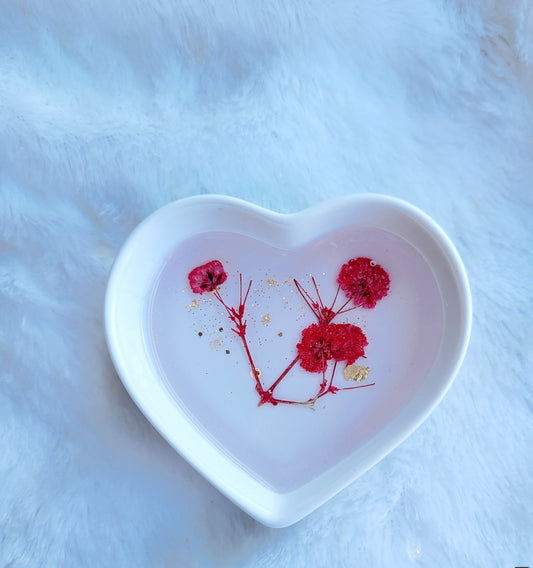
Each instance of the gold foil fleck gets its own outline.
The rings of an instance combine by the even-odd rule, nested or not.
[[[367,377],[370,372],[370,367],[354,365],[348,365],[343,372],[345,380],[348,381],[363,382]]]

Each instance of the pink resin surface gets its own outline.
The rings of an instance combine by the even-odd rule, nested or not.
[[[443,330],[443,302],[431,268],[417,250],[406,240],[388,231],[365,227],[331,232],[298,248],[287,250],[277,248],[253,238],[230,232],[203,233],[188,239],[175,248],[154,283],[151,301],[147,304],[146,335],[152,355],[169,394],[205,435],[259,481],[279,492],[291,491],[324,472],[365,444],[405,407],[425,380],[438,354]],[[302,330],[316,320],[294,286],[294,277],[314,295],[310,277],[315,276],[324,303],[330,305],[337,290],[336,278],[343,263],[358,256],[370,257],[388,271],[391,281],[389,294],[372,309],[359,308],[337,317],[334,323],[352,323],[361,327],[369,341],[365,357],[355,363],[372,368],[366,382],[376,382],[375,386],[329,395],[318,400],[314,410],[297,406],[257,406],[258,398],[243,347],[222,307],[210,293],[193,294],[186,278],[192,268],[213,259],[221,260],[229,277],[219,290],[228,306],[238,306],[240,272],[245,283],[253,281],[246,309],[248,324],[247,338],[264,386],[270,386],[294,357]],[[316,393],[322,374],[306,372],[297,364],[276,390],[277,397],[305,400]],[[343,379],[342,364],[337,367],[334,385],[353,386]]]

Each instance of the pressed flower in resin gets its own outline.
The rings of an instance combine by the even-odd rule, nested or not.
[[[218,287],[226,281],[227,275],[220,260],[213,260],[205,264],[195,268],[189,273],[188,277],[191,288],[194,293],[202,294],[205,292],[211,292],[217,290]]]
[[[337,279],[338,283],[348,298],[352,300],[355,305],[365,308],[374,308],[377,302],[388,294],[390,283],[390,279],[388,274],[381,266],[370,259],[365,257],[358,257],[360,258],[350,260],[342,266],[341,270]]]
[[[338,387],[333,385],[338,363],[345,362],[344,377],[347,381],[362,382],[370,372],[370,368],[353,365],[356,360],[364,356],[368,341],[361,328],[350,323],[333,323],[334,319],[358,307],[373,308],[379,300],[388,294],[390,279],[386,271],[369,258],[360,257],[349,261],[343,265],[337,279],[338,287],[332,303],[328,306],[322,300],[317,282],[311,277],[316,299],[294,278],[294,286],[318,322],[311,324],[302,331],[300,342],[296,346],[296,355],[269,388],[264,386],[261,373],[255,365],[247,338],[246,303],[250,292],[252,281],[243,289],[243,275],[239,275],[239,302],[237,307],[230,307],[223,298],[219,288],[228,278],[220,260],[213,260],[192,270],[188,276],[192,291],[196,293],[212,292],[217,301],[222,305],[233,325],[231,329],[241,340],[259,399],[258,406],[269,404],[276,406],[280,404],[313,406],[320,397],[342,391],[374,386],[375,383],[346,387]],[[274,395],[275,390],[298,362],[306,372],[322,374],[314,397],[299,401],[282,399]],[[341,289],[348,298],[339,307],[335,307]],[[271,321],[268,313],[260,320],[265,324]],[[269,278],[266,283],[272,286],[275,281]],[[279,331],[278,336],[282,337],[283,333]],[[328,370],[328,361],[332,367]]]
[[[327,367],[327,362],[332,359],[337,362],[346,361],[349,365],[364,354],[364,349],[368,343],[366,337],[359,327],[351,324],[330,324],[313,324],[303,330],[301,342],[297,344],[297,349],[301,367],[310,372],[323,372]]]

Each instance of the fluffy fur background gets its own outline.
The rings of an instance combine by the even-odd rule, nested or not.
[[[533,190],[533,6],[529,0],[421,0],[226,2],[5,0],[0,5],[0,567],[280,567],[533,566],[532,413],[533,408],[531,318]],[[129,399],[111,364],[104,341],[102,310],[106,280],[114,257],[129,232],[150,212],[174,199],[205,192],[233,195],[282,212],[293,212],[332,196],[369,191],[400,196],[425,210],[448,232],[466,263],[474,296],[474,326],[470,350],[454,386],[433,415],[398,449],[326,505],[293,527],[277,531],[260,526],[220,495],[162,440]]]

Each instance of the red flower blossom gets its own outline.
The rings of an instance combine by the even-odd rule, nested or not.
[[[331,360],[340,361],[346,361],[349,365],[364,354],[364,348],[368,343],[366,337],[359,327],[349,324],[327,324],[321,323],[311,325],[302,331],[301,342],[297,344],[297,348],[301,367],[310,372],[323,372],[327,367],[327,361]]]
[[[366,308],[374,308],[377,302],[389,293],[390,279],[388,274],[384,269],[369,258],[359,257],[360,258],[350,260],[342,266],[341,270],[337,279],[338,283],[348,298],[352,299],[356,306],[360,306]]]
[[[189,273],[188,277],[191,288],[194,293],[201,293],[214,291],[227,280],[227,275],[223,268],[222,263],[218,260],[213,260],[205,264],[195,268]]]

